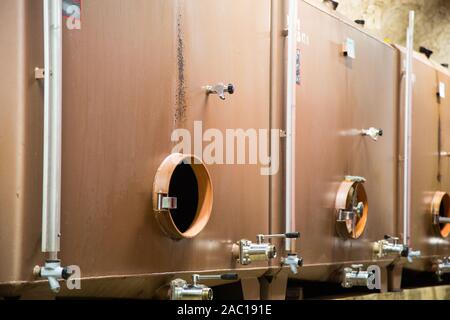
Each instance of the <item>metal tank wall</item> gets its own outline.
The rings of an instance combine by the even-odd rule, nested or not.
[[[445,107],[448,103],[446,99],[437,99],[439,80],[448,84],[448,74],[441,68],[421,54],[415,52],[413,62],[414,81],[413,86],[412,155],[410,233],[410,246],[416,250],[421,250],[421,258],[417,259],[411,264],[406,264],[405,268],[421,271],[431,271],[434,259],[449,256],[448,239],[444,239],[434,228],[432,222],[432,201],[436,192],[449,192],[449,181],[447,161],[447,157],[441,157],[440,152],[446,150],[450,135],[448,128],[448,112]],[[403,124],[404,98],[401,97],[400,147],[401,156],[403,153]],[[404,48],[398,47],[401,61],[405,58]],[[400,179],[399,188],[399,197],[403,197],[403,183]],[[404,80],[400,69],[399,78],[402,88],[404,88]],[[403,171],[403,162],[400,155],[399,169]],[[399,210],[400,214],[403,209],[400,202]]]
[[[245,267],[237,265],[231,254],[232,243],[243,238],[254,239],[258,233],[268,233],[269,177],[260,175],[260,167],[256,165],[208,165],[214,189],[214,202],[210,222],[196,238],[174,241],[163,233],[155,220],[152,203],[153,182],[159,166],[172,151],[171,132],[177,128],[187,128],[194,138],[193,121],[203,121],[203,129],[214,128],[268,129],[270,112],[270,26],[271,2],[258,0],[228,2],[200,0],[189,1],[141,0],[125,2],[118,0],[91,0],[83,3],[81,30],[63,30],[63,127],[61,249],[60,257],[64,265],[80,265],[83,278],[81,291],[62,290],[61,295],[136,297],[152,297],[157,288],[169,282],[177,274],[189,280],[192,273],[201,272],[221,273],[237,269],[241,278],[262,276],[268,269],[268,263],[262,262]],[[32,77],[34,66],[42,66],[42,10],[40,1],[11,1],[2,2],[2,21],[9,29],[2,28],[2,38],[10,37],[12,45],[2,61],[14,77],[20,69],[19,88],[1,89],[10,96],[9,110],[18,111],[9,115],[8,136],[2,135],[2,168],[8,179],[3,176],[1,193],[9,207],[2,205],[1,236],[8,240],[1,242],[2,268],[0,274],[3,295],[21,295],[25,292],[49,291],[45,281],[34,282],[32,271],[34,266],[42,264],[45,258],[40,251],[41,207],[42,89]],[[207,96],[204,86],[231,82],[237,90],[223,101],[216,95]],[[17,61],[20,52],[35,43],[33,61]],[[28,135],[27,145],[20,149],[24,132]],[[18,187],[29,190],[26,200]],[[18,286],[4,286],[11,281],[19,281]],[[28,108],[33,93],[34,108]],[[10,36],[18,32],[20,38]],[[16,131],[26,125],[22,132]]]
[[[385,266],[390,263],[391,259],[373,260],[373,242],[382,239],[385,234],[395,235],[396,225],[396,195],[397,115],[396,52],[392,47],[373,37],[324,7],[305,1],[299,1],[300,35],[298,46],[300,50],[300,83],[297,88],[296,181],[296,217],[297,229],[303,234],[297,250],[303,258],[305,265],[296,277],[310,280],[335,281],[344,266],[355,263],[367,263]],[[336,213],[335,204],[340,184],[344,181],[346,175],[361,176],[367,179],[364,185],[368,200],[368,212],[366,228],[359,239],[344,239],[336,233]],[[356,53],[355,59],[342,55],[342,46],[348,37],[354,40]],[[376,141],[360,135],[361,130],[370,127],[381,128],[384,134]]]
[[[0,66],[4,73],[0,87],[1,106],[0,111],[0,178],[0,283],[18,282],[30,278],[33,266],[33,261],[43,259],[40,249],[40,243],[42,172],[42,121],[43,95],[42,88],[34,78],[34,68],[43,64],[42,24],[42,3],[38,1],[16,0],[5,0],[0,3]]]

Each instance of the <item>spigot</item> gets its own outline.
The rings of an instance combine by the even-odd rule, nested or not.
[[[303,265],[303,258],[299,257],[295,254],[290,254],[286,257],[281,259],[281,261],[282,265],[290,267],[291,271],[293,274],[297,274],[298,272],[298,267],[304,266]]]
[[[46,278],[49,282],[50,287],[51,291],[55,293],[59,293],[60,287],[59,280],[63,279],[65,280],[69,279],[72,273],[69,269],[65,267],[61,267],[60,260],[47,260],[44,267],[35,266],[33,273],[36,277]]]
[[[343,268],[343,279],[341,285],[345,288],[351,288],[355,286],[362,286],[367,287],[370,289],[379,289],[381,280],[380,270],[378,266],[370,266],[365,272],[363,269],[363,264],[355,264],[348,268]]]
[[[442,276],[445,274],[450,273],[450,257],[446,257],[442,259],[438,259],[434,265],[433,266],[433,270],[434,270],[436,275],[439,282],[441,282],[443,281]]]
[[[265,235],[261,234],[257,235],[257,242],[255,243],[249,240],[243,239],[234,244],[232,250],[233,257],[237,260],[237,262],[243,265],[248,265],[252,262],[257,261],[267,261],[276,258],[277,254],[277,250],[275,246],[270,243],[263,242],[267,239],[271,238],[275,238],[292,239],[297,238],[301,235],[297,232],[292,232],[292,233]]]
[[[415,251],[410,248],[408,248],[408,252],[406,257],[409,263],[412,263],[414,258],[418,258],[421,257],[421,251],[417,250]]]
[[[384,130],[371,127],[372,128],[366,129],[362,129],[361,131],[361,135],[364,136],[369,136],[372,140],[377,141],[378,141],[379,137],[382,137],[383,135],[383,131]]]
[[[221,100],[225,100],[225,93],[227,93],[231,95],[233,95],[235,91],[235,88],[233,84],[224,85],[223,83],[219,83],[219,84],[212,86],[205,86],[204,88],[209,96],[209,94],[217,94],[220,98]]]
[[[403,257],[408,257],[409,252],[409,248],[404,245],[399,243],[400,238],[387,235],[385,235],[384,239],[379,241],[375,242],[373,247],[375,255],[380,259],[387,256],[392,254]]]
[[[192,284],[190,284],[186,281],[182,279],[176,279],[170,282],[170,300],[213,300],[213,290],[205,285],[199,284],[199,281],[206,280],[222,280],[233,281],[238,280],[238,275],[236,274],[209,275],[203,275],[193,274],[192,277]]]

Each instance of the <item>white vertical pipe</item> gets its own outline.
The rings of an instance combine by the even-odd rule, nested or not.
[[[296,97],[296,60],[297,38],[297,27],[298,13],[297,0],[289,0],[288,13],[288,25],[287,48],[286,95],[286,180],[285,193],[286,191],[285,208],[285,226],[286,232],[293,232],[295,227],[295,145],[295,131]],[[288,252],[292,250],[292,239],[286,239],[286,249]]]
[[[60,248],[60,217],[61,195],[61,147],[62,129],[61,131],[62,113],[62,0],[44,0],[44,67],[45,71],[44,86],[44,128],[43,151],[43,196],[42,219],[42,251],[49,253],[51,259],[56,259]]]
[[[404,189],[403,196],[403,245],[409,245],[410,241],[410,223],[411,201],[411,161],[412,149],[411,145],[412,139],[412,109],[413,75],[413,56],[414,34],[414,25],[415,15],[414,11],[409,11],[409,25],[407,31],[407,43],[406,66],[405,110],[404,137],[404,168],[403,179],[404,177],[403,185]]]

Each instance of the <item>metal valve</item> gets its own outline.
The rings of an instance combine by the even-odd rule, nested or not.
[[[374,253],[378,258],[382,258],[386,256],[391,254],[395,254],[401,257],[407,258],[410,263],[412,262],[413,258],[417,258],[421,256],[421,251],[415,251],[410,248],[406,245],[402,244],[399,244],[399,238],[387,235],[386,235],[383,240],[378,241],[374,243]]]
[[[33,273],[36,277],[46,278],[49,282],[50,287],[53,293],[57,293],[60,291],[60,287],[59,280],[61,279],[68,280],[72,274],[72,273],[69,269],[65,267],[61,267],[61,264],[59,260],[47,260],[44,267],[35,266]]]
[[[293,274],[297,274],[298,272],[298,267],[304,266],[303,265],[303,258],[299,257],[295,254],[290,254],[286,257],[281,259],[281,261],[282,265],[290,267],[291,271]]]
[[[212,289],[206,286],[198,283],[199,281],[206,280],[224,280],[233,281],[238,280],[238,275],[236,274],[209,275],[203,275],[193,274],[192,277],[192,284],[188,284],[186,280],[180,279],[176,279],[170,282],[170,300],[213,300],[213,293]]]
[[[361,135],[364,136],[369,136],[372,140],[377,141],[378,141],[379,137],[382,137],[383,135],[383,131],[384,130],[371,127],[372,128],[361,130]]]
[[[361,286],[368,287],[369,285],[369,278],[371,274],[374,274],[370,271],[363,271],[363,265],[361,264],[355,264],[348,268],[344,268],[343,273],[343,280],[341,284],[343,288],[351,288],[355,286]]]
[[[219,84],[212,86],[205,86],[205,89],[208,95],[211,94],[215,94],[219,95],[220,99],[225,100],[225,93],[227,93],[231,95],[234,94],[235,90],[234,85],[232,84],[224,85],[223,83],[219,83]]]
[[[393,254],[404,257],[408,257],[409,252],[409,248],[403,244],[399,244],[400,238],[386,235],[383,240],[380,240],[374,243],[374,252],[376,256],[380,259],[388,255]]]
[[[439,282],[443,281],[442,276],[445,274],[450,273],[450,257],[445,257],[445,258],[437,260],[433,267],[434,270]]]
[[[270,243],[264,243],[265,239],[271,238],[275,238],[292,239],[299,238],[300,235],[297,231],[292,233],[265,235],[261,234],[257,236],[257,242],[255,243],[249,240],[243,239],[234,244],[232,249],[233,257],[237,259],[237,262],[243,265],[248,265],[252,262],[257,261],[267,261],[271,259],[276,258],[277,254],[277,250],[275,246]]]

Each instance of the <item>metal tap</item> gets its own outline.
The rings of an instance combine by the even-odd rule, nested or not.
[[[409,248],[403,244],[399,243],[400,238],[387,235],[385,235],[384,239],[378,241],[374,243],[374,252],[376,256],[380,259],[388,255],[392,254],[403,257],[407,257],[409,252]]]
[[[192,274],[192,284],[187,283],[187,281],[180,279],[176,279],[170,282],[170,300],[213,300],[213,290],[210,288],[202,284],[199,284],[199,281],[204,280],[226,280],[231,281],[238,280],[238,274],[208,275],[204,275]]]
[[[450,273],[450,257],[445,257],[445,258],[437,260],[433,267],[434,270],[439,282],[443,281],[442,276],[445,274]]]
[[[215,94],[219,95],[220,99],[225,100],[225,93],[227,93],[231,95],[234,94],[235,90],[234,85],[232,84],[224,85],[223,83],[219,83],[219,84],[212,86],[205,86],[204,88],[209,96],[209,94]]]
[[[290,267],[291,271],[293,274],[297,274],[298,272],[298,267],[304,266],[303,265],[303,258],[299,257],[295,254],[290,254],[286,257],[283,257],[281,260],[282,265]]]
[[[383,131],[384,130],[371,127],[372,128],[366,129],[362,129],[361,131],[361,135],[364,136],[369,136],[372,140],[377,141],[378,141],[379,137],[382,137],[383,135]]]
[[[411,263],[413,260],[413,258],[417,258],[421,256],[421,252],[412,250],[409,246],[399,243],[399,238],[388,235],[385,235],[384,239],[378,241],[374,243],[374,253],[378,258],[382,258],[393,254],[402,257],[406,258]]]
[[[270,243],[263,242],[267,239],[272,238],[277,238],[290,239],[299,238],[300,235],[297,231],[292,233],[281,234],[265,235],[261,234],[257,235],[257,242],[255,243],[249,240],[243,239],[234,244],[232,249],[233,257],[236,258],[237,262],[243,265],[248,265],[252,262],[257,261],[267,261],[277,257],[277,250],[275,246]]]
[[[68,280],[72,274],[72,273],[69,269],[65,267],[61,267],[60,260],[47,260],[44,267],[35,266],[33,273],[36,277],[46,278],[49,282],[51,290],[55,293],[59,293],[60,287],[59,280],[63,279]]]

